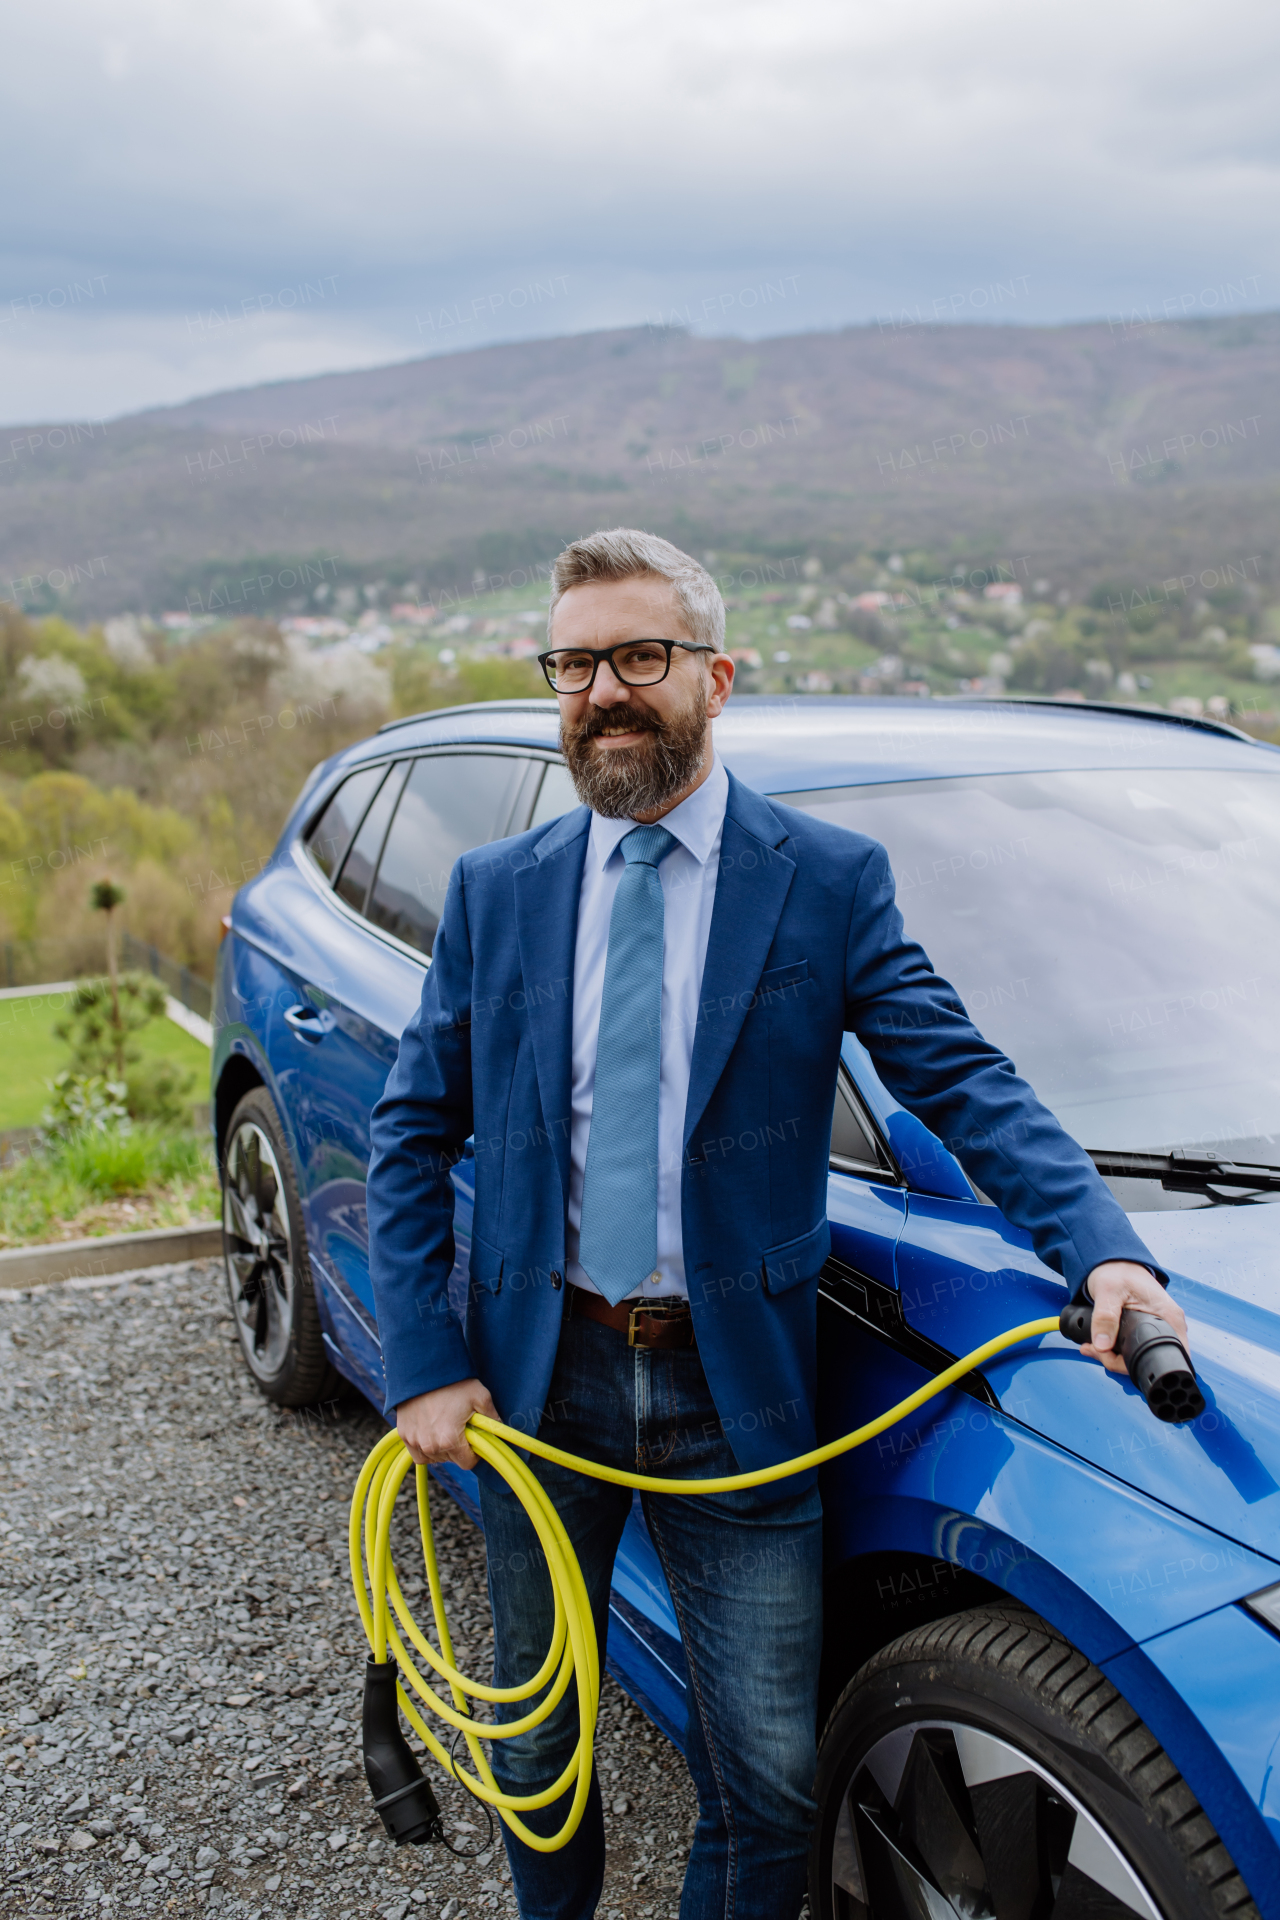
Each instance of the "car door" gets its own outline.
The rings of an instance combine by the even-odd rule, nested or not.
[[[395,1036],[412,1006],[412,988],[404,962],[371,943],[357,915],[339,909],[335,884],[369,864],[369,847],[385,831],[408,764],[390,757],[353,770],[330,797],[293,851],[293,870],[280,876],[273,893],[270,958],[255,955],[259,972],[269,965],[272,986],[260,1031],[267,1053],[275,1096],[290,1142],[327,1343],[350,1356],[342,1366],[369,1391],[375,1376],[371,1307],[364,1319],[352,1311],[329,1258],[314,1196],[339,1190],[345,1178],[350,1205],[360,1196],[367,1155],[367,1106],[363,1126],[359,1103],[375,1099],[395,1054]],[[363,1014],[357,1016],[345,997],[345,983],[355,975],[363,979]]]
[[[846,1066],[863,1100],[867,1120],[903,1177],[901,1226],[894,1247],[891,1285],[875,1285],[842,1272],[834,1259],[820,1283],[819,1426],[823,1441],[845,1434],[912,1393],[959,1356],[1009,1327],[1057,1313],[1066,1298],[1062,1280],[1036,1258],[1028,1236],[976,1191],[946,1146],[887,1092],[857,1040],[845,1041]],[[965,1515],[991,1515],[1002,1505],[1015,1512],[1028,1497],[1025,1459],[1016,1464],[1006,1421],[1033,1425],[1045,1392],[1044,1355],[1037,1344],[1012,1349],[892,1428],[823,1470],[824,1542],[828,1561],[827,1656],[831,1671],[847,1674],[850,1647],[859,1647],[870,1590],[880,1614],[906,1628],[929,1611],[922,1581],[945,1581],[954,1597],[974,1574],[984,1578],[1000,1571],[965,1532]],[[1057,1358],[1095,1389],[1108,1379],[1067,1349]],[[1109,1538],[1096,1543],[1098,1553],[1121,1564],[1125,1542]],[[902,1550],[917,1557],[904,1572]]]
[[[984,1204],[943,1142],[887,1092],[860,1043],[850,1034],[844,1042],[840,1084],[861,1126],[851,1152],[866,1161],[869,1146],[878,1164],[856,1181],[843,1170],[840,1103],[833,1132],[833,1169],[828,1189],[833,1254],[819,1282],[819,1437],[824,1443],[849,1432],[913,1392],[983,1336],[966,1339],[941,1302],[954,1300],[955,1269],[945,1235],[936,1242],[927,1282],[922,1263],[924,1240],[911,1234],[925,1218],[1004,1236],[996,1263],[1026,1271],[1038,1285],[1037,1262],[995,1208]],[[822,1473],[825,1557],[828,1565],[823,1686],[840,1685],[848,1677],[850,1654],[867,1630],[868,1577],[878,1611],[908,1627],[927,1600],[913,1582],[955,1577],[928,1502],[919,1506],[922,1562],[931,1571],[903,1573],[898,1552],[914,1490],[927,1488],[941,1449],[963,1446],[971,1425],[987,1439],[978,1468],[987,1472],[997,1453],[989,1410],[998,1404],[991,1386],[980,1376],[958,1385],[915,1417],[832,1463]],[[1006,1297],[1000,1327],[1057,1308],[1034,1305],[1015,1316]],[[931,1305],[936,1291],[940,1311],[923,1313],[926,1292]],[[979,1503],[983,1488],[975,1481],[970,1498]]]
[[[290,1110],[310,1250],[328,1322],[324,1333],[336,1362],[376,1400],[382,1393],[382,1370],[369,1268],[365,1189],[370,1149],[369,1119],[397,1053],[400,1035],[418,1004],[451,868],[460,853],[505,833],[514,801],[526,782],[528,762],[523,755],[461,749],[385,762],[347,847],[328,869],[308,851],[318,895],[307,925],[308,946],[288,972],[298,1000],[281,1011],[273,1041],[273,1060],[292,1047],[286,1074],[276,1073]],[[326,808],[307,839],[308,848],[328,834]]]
[[[899,1289],[899,1252],[908,1217],[908,1187],[902,1164],[921,1145],[915,1132],[898,1124],[890,1102],[874,1102],[867,1097],[868,1059],[855,1039],[845,1037],[833,1117],[828,1197],[832,1252],[820,1278],[818,1307],[819,1435],[821,1443],[846,1433],[918,1385],[920,1368],[939,1365],[929,1340],[914,1335],[904,1320]],[[844,1459],[823,1472],[825,1556],[836,1567],[862,1546],[851,1528],[855,1502],[848,1494],[849,1461]]]

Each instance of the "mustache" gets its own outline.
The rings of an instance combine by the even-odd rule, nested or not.
[[[608,729],[620,724],[622,714],[617,707],[610,709],[593,708],[575,730],[579,739],[593,739]],[[656,715],[646,709],[638,707],[628,707],[624,712],[631,731],[650,731],[660,733],[666,730],[665,725]]]

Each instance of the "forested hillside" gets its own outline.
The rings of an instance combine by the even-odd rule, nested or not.
[[[79,617],[231,604],[248,613],[298,611],[324,578],[436,598],[473,578],[546,562],[567,538],[599,524],[642,523],[698,549],[818,554],[829,567],[866,552],[925,551],[933,571],[1015,555],[1082,594],[1112,575],[1136,586],[1258,554],[1269,578],[1280,477],[1274,398],[1280,378],[1280,315],[1170,323],[1124,322],[1060,327],[920,326],[912,320],[742,344],[655,327],[506,346],[228,393],[119,420],[12,428],[0,444],[0,589],[21,606]]]

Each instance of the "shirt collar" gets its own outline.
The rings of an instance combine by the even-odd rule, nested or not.
[[[717,843],[722,830],[728,792],[727,772],[717,756],[708,777],[680,804],[659,821],[701,865],[705,865]],[[603,870],[623,839],[638,823],[632,818],[614,819],[593,813],[591,827],[591,850],[599,869]]]

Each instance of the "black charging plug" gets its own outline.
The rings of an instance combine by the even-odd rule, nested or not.
[[[1121,1314],[1116,1350],[1124,1360],[1130,1377],[1157,1419],[1174,1425],[1192,1421],[1205,1411],[1206,1402],[1197,1382],[1191,1360],[1169,1323],[1153,1314],[1126,1309]],[[1077,1300],[1063,1309],[1059,1321],[1061,1334],[1080,1346],[1092,1341],[1093,1302]]]
[[[398,1666],[393,1660],[378,1664],[371,1657],[366,1664],[362,1712],[362,1744],[366,1778],[385,1831],[398,1846],[444,1840],[443,1822],[435,1796],[400,1728],[397,1695]]]

